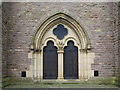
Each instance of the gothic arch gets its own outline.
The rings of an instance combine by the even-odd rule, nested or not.
[[[59,13],[55,14],[50,17],[45,21],[41,24],[36,33],[33,40],[32,47],[34,49],[41,50],[42,43],[41,42],[45,33],[52,27],[59,23],[61,23],[68,26],[70,28],[74,30],[79,38],[79,44],[81,45],[81,49],[90,49],[91,44],[90,46],[90,41],[87,34],[84,30],[82,26],[74,19],[68,15],[64,13]]]
[[[71,41],[73,41],[75,46],[78,48],[78,78],[79,80],[84,79],[86,79],[93,75],[92,74],[91,65],[92,61],[89,59],[88,61],[88,57],[91,56],[86,51],[90,49],[90,41],[87,34],[84,30],[83,28],[76,20],[69,16],[63,13],[58,13],[54,15],[53,15],[50,17],[39,26],[41,27],[38,28],[33,40],[31,47],[32,55],[32,67],[31,72],[33,73],[32,77],[33,77],[35,81],[36,78],[39,82],[40,79],[43,79],[43,53],[44,53],[43,49],[47,44],[48,41],[53,41],[54,45],[55,46],[57,47],[58,61],[58,75],[57,79],[64,79],[63,74],[63,59],[64,47],[66,47],[68,42]],[[53,32],[56,27],[60,25],[61,23],[65,29],[68,29],[68,34],[61,40],[56,36],[55,36]]]

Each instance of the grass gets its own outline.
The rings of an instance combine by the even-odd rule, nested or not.
[[[9,81],[10,85],[9,85],[5,88],[52,88],[50,87],[54,88],[52,87],[57,88],[96,88],[94,87],[98,88],[102,88],[100,87],[107,88],[113,88],[117,87],[117,85],[116,78],[114,77],[103,77],[99,78],[92,78],[87,81],[77,81],[73,80],[67,81],[61,81],[63,82],[59,81],[61,82],[56,81],[52,80],[54,81],[48,81],[34,82],[30,79],[24,79],[26,78],[18,79],[10,79]]]

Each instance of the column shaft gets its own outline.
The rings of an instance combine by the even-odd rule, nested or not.
[[[41,64],[41,59],[40,55],[41,56],[39,51],[38,56],[38,80],[40,80],[41,67],[40,68]]]
[[[63,79],[63,52],[58,52],[58,79]]]
[[[43,53],[42,51],[40,58],[41,56],[40,63],[40,79],[43,79]]]

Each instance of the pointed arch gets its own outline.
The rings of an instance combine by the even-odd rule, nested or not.
[[[36,33],[34,37],[32,45],[33,47],[33,49],[38,49],[40,50],[42,45],[41,41],[42,41],[44,34],[52,27],[59,23],[65,24],[66,25],[76,32],[76,33],[79,38],[79,44],[81,45],[81,49],[90,49],[90,42],[87,34],[84,30],[82,26],[74,19],[68,15],[64,13],[59,13],[55,14],[50,17],[45,21],[41,24]]]
[[[53,42],[55,47],[57,48],[57,52],[58,58],[57,57],[58,63],[58,75],[57,79],[64,79],[63,72],[63,62],[64,58],[63,57],[64,49],[66,48],[63,48],[69,45],[67,44],[69,41],[73,41],[74,42],[74,46],[77,47],[78,50],[76,50],[78,57],[78,61],[77,63],[78,67],[78,79],[86,79],[93,75],[92,69],[91,68],[91,64],[93,60],[94,59],[90,60],[91,56],[90,52],[87,52],[87,49],[90,49],[90,41],[86,32],[85,33],[85,29],[74,19],[68,15],[63,13],[58,13],[53,15],[44,21],[37,30],[33,39],[32,46],[31,44],[32,61],[32,66],[31,73],[33,70],[33,76],[34,80],[37,79],[37,80],[44,79],[43,76],[44,71],[43,73],[44,65],[43,67],[44,55],[44,47],[47,46],[47,42],[50,41],[52,41]],[[68,30],[65,31],[69,32],[64,37],[60,38],[59,38],[53,33],[54,29],[59,25],[64,25],[62,26]],[[77,61],[77,58],[76,60]]]

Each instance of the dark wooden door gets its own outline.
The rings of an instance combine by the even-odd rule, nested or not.
[[[48,42],[46,47],[44,47],[43,54],[43,79],[57,79],[58,73],[58,61],[57,48],[55,47],[53,42],[51,41]]]
[[[71,41],[69,41],[67,47],[64,48],[64,78],[67,79],[78,79],[78,48],[73,45],[75,44]]]

